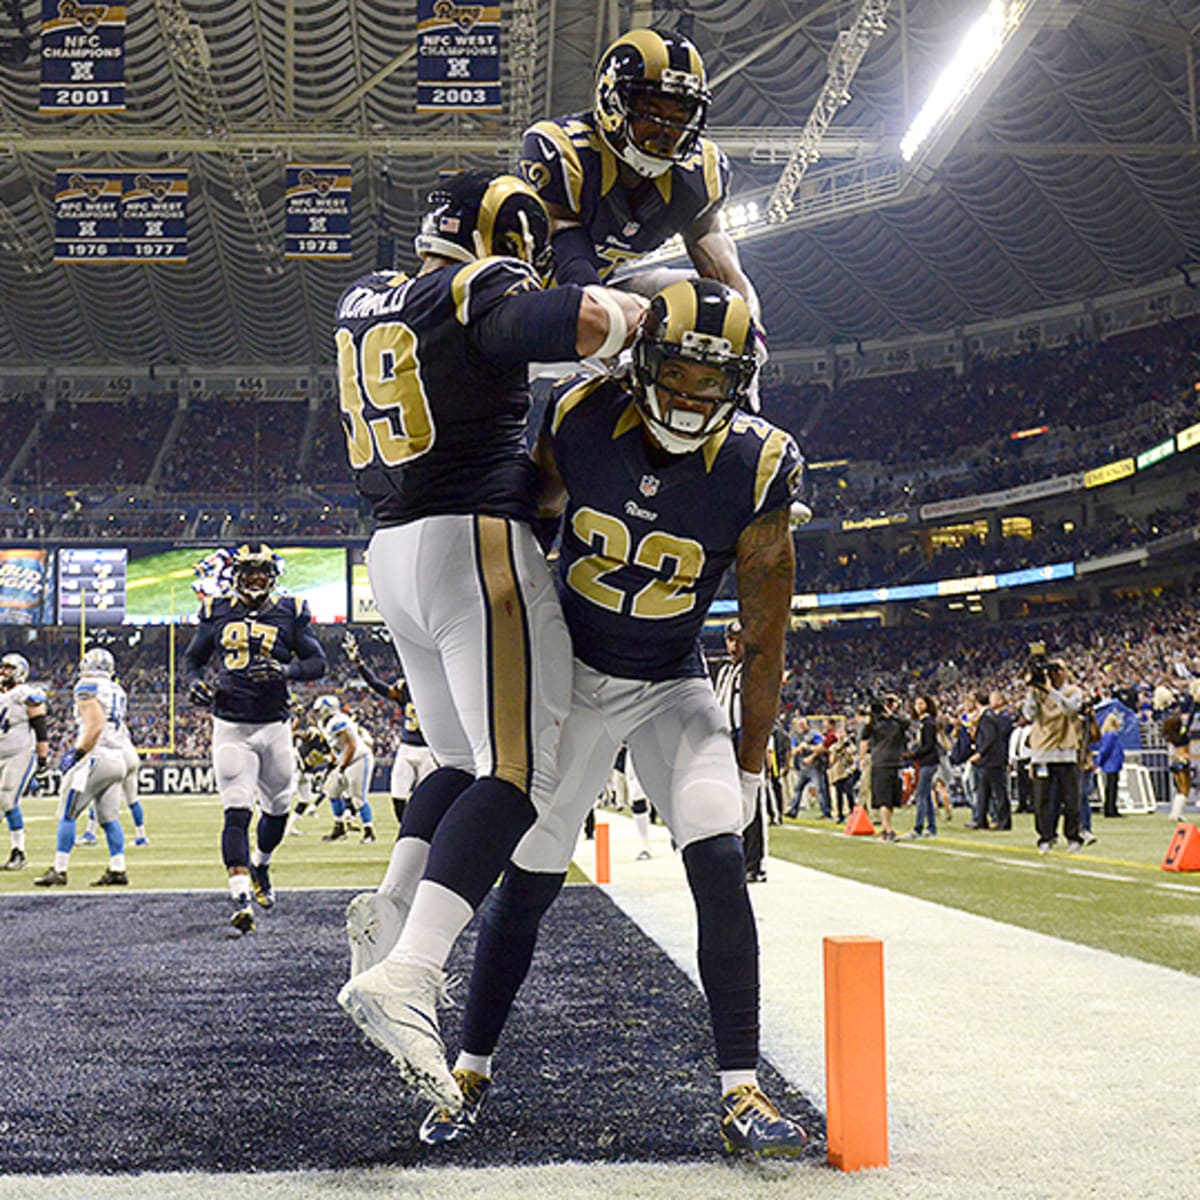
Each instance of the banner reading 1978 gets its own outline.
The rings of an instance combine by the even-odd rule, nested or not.
[[[185,168],[150,168],[142,170],[69,170],[56,172],[55,201],[55,262],[151,262],[180,263],[187,261],[187,217],[188,178]]]
[[[418,67],[417,112],[501,112],[500,61],[500,4],[460,4],[450,0],[418,0]]]
[[[351,256],[351,165],[342,163],[291,163],[286,168],[285,258],[293,260],[348,260]]]
[[[39,112],[68,113],[124,111],[126,107],[124,57],[126,10],[124,5],[95,4],[74,0],[42,0],[41,76]]]

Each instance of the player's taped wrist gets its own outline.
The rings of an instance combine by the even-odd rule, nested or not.
[[[609,329],[606,337],[598,349],[593,352],[595,356],[602,358],[614,357],[624,348],[629,332],[629,327],[623,310],[618,302],[604,287],[592,284],[585,287],[583,291],[604,309],[609,319]]]

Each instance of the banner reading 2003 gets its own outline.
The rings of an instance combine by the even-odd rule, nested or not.
[[[498,4],[462,4],[449,0],[418,0],[418,67],[417,112],[501,112],[500,61],[500,9]]]

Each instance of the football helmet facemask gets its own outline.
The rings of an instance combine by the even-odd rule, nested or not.
[[[618,158],[644,178],[660,176],[693,151],[704,128],[711,99],[703,60],[691,40],[676,33],[660,33],[647,28],[627,32],[607,49],[598,63],[594,97],[594,114],[601,139]]]
[[[750,409],[749,389],[758,368],[755,353],[756,328],[747,302],[738,292],[714,280],[695,278],[673,283],[654,296],[632,348],[635,401],[654,440],[666,451],[680,455],[696,450],[728,424],[737,409]],[[682,364],[701,364],[702,371]]]
[[[6,690],[23,682],[28,678],[30,671],[29,663],[22,655],[15,653],[9,653],[0,658],[0,689]]]
[[[544,281],[552,274],[549,213],[543,201],[526,182],[510,174],[493,175],[485,171],[468,171],[452,177],[428,196],[428,206],[414,245],[418,256],[437,255],[467,263],[496,255],[514,257],[531,265]]]
[[[234,554],[231,567],[233,589],[250,606],[261,604],[269,597],[282,570],[282,561],[268,545],[258,542],[242,544]]]
[[[80,675],[100,675],[111,677],[115,671],[115,661],[112,654],[105,648],[96,647],[86,651],[81,660]]]

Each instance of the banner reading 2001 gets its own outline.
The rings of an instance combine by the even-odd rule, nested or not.
[[[94,4],[75,0],[42,0],[41,82],[38,111],[66,113],[125,111],[124,43],[126,10],[123,5]]]
[[[417,112],[501,112],[500,57],[500,9],[498,4],[460,4],[450,0],[418,0],[418,69]]]

